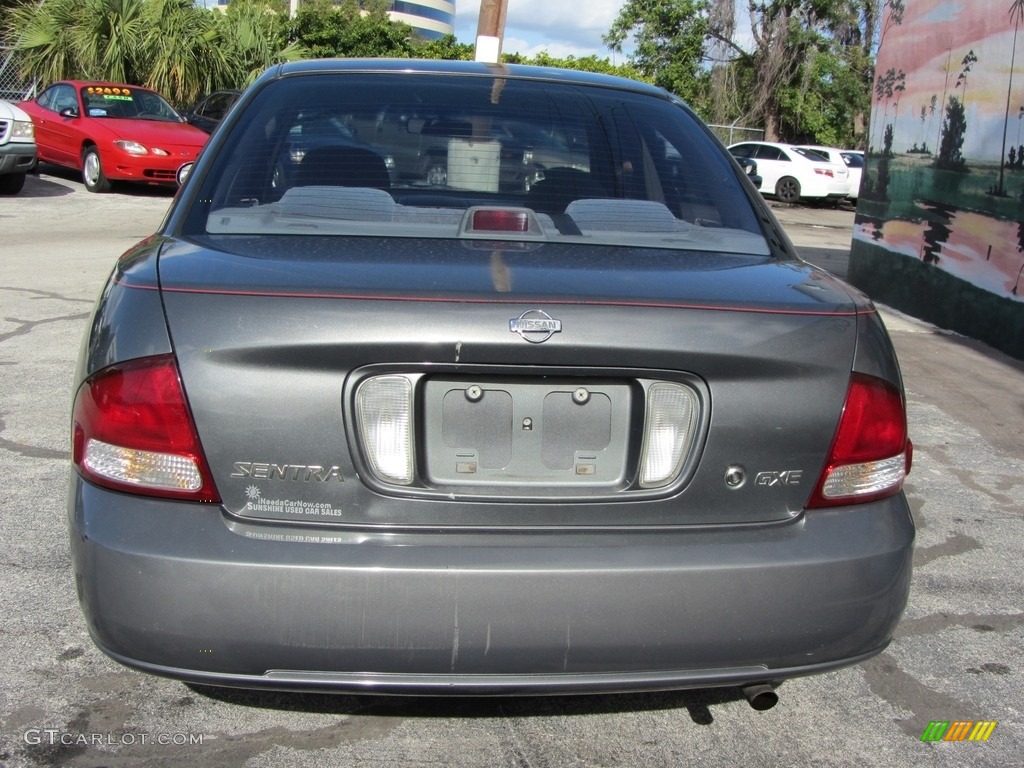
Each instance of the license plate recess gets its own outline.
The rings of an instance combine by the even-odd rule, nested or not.
[[[630,417],[634,400],[633,387],[626,381],[584,379],[477,380],[444,377],[428,379],[424,388],[425,459],[429,482],[438,486],[602,487],[611,489],[625,485],[630,439]]]

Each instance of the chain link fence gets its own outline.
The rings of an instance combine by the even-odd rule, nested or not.
[[[24,80],[19,73],[17,52],[9,46],[0,45],[0,100],[17,101],[35,96],[37,83]]]
[[[708,126],[723,143],[727,146],[744,141],[758,141],[763,140],[765,131],[761,129],[751,128],[734,125],[722,125],[710,124]]]

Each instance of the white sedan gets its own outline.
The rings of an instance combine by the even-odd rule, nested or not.
[[[851,191],[849,197],[855,200],[858,198],[865,162],[863,151],[851,150],[843,150],[840,154],[847,166],[850,174],[850,187]]]
[[[858,198],[864,163],[863,153],[855,150],[845,150],[832,147],[809,145],[801,147],[824,157],[831,163],[846,165],[849,175],[848,197],[854,201]]]
[[[814,151],[801,147],[782,143],[751,141],[730,145],[729,150],[735,157],[746,157],[755,160],[762,180],[761,191],[766,194],[773,195],[784,203],[796,203],[804,199],[832,200],[838,202],[849,195],[849,171],[843,162],[831,163]]]

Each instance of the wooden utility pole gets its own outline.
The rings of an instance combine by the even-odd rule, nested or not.
[[[477,34],[475,60],[493,63],[499,63],[506,19],[508,0],[481,0]]]

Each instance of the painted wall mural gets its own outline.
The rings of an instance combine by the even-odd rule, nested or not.
[[[859,198],[848,278],[878,301],[938,325],[981,340],[1019,358],[1024,358],[1024,0],[886,0],[869,133],[870,137],[864,180]]]

